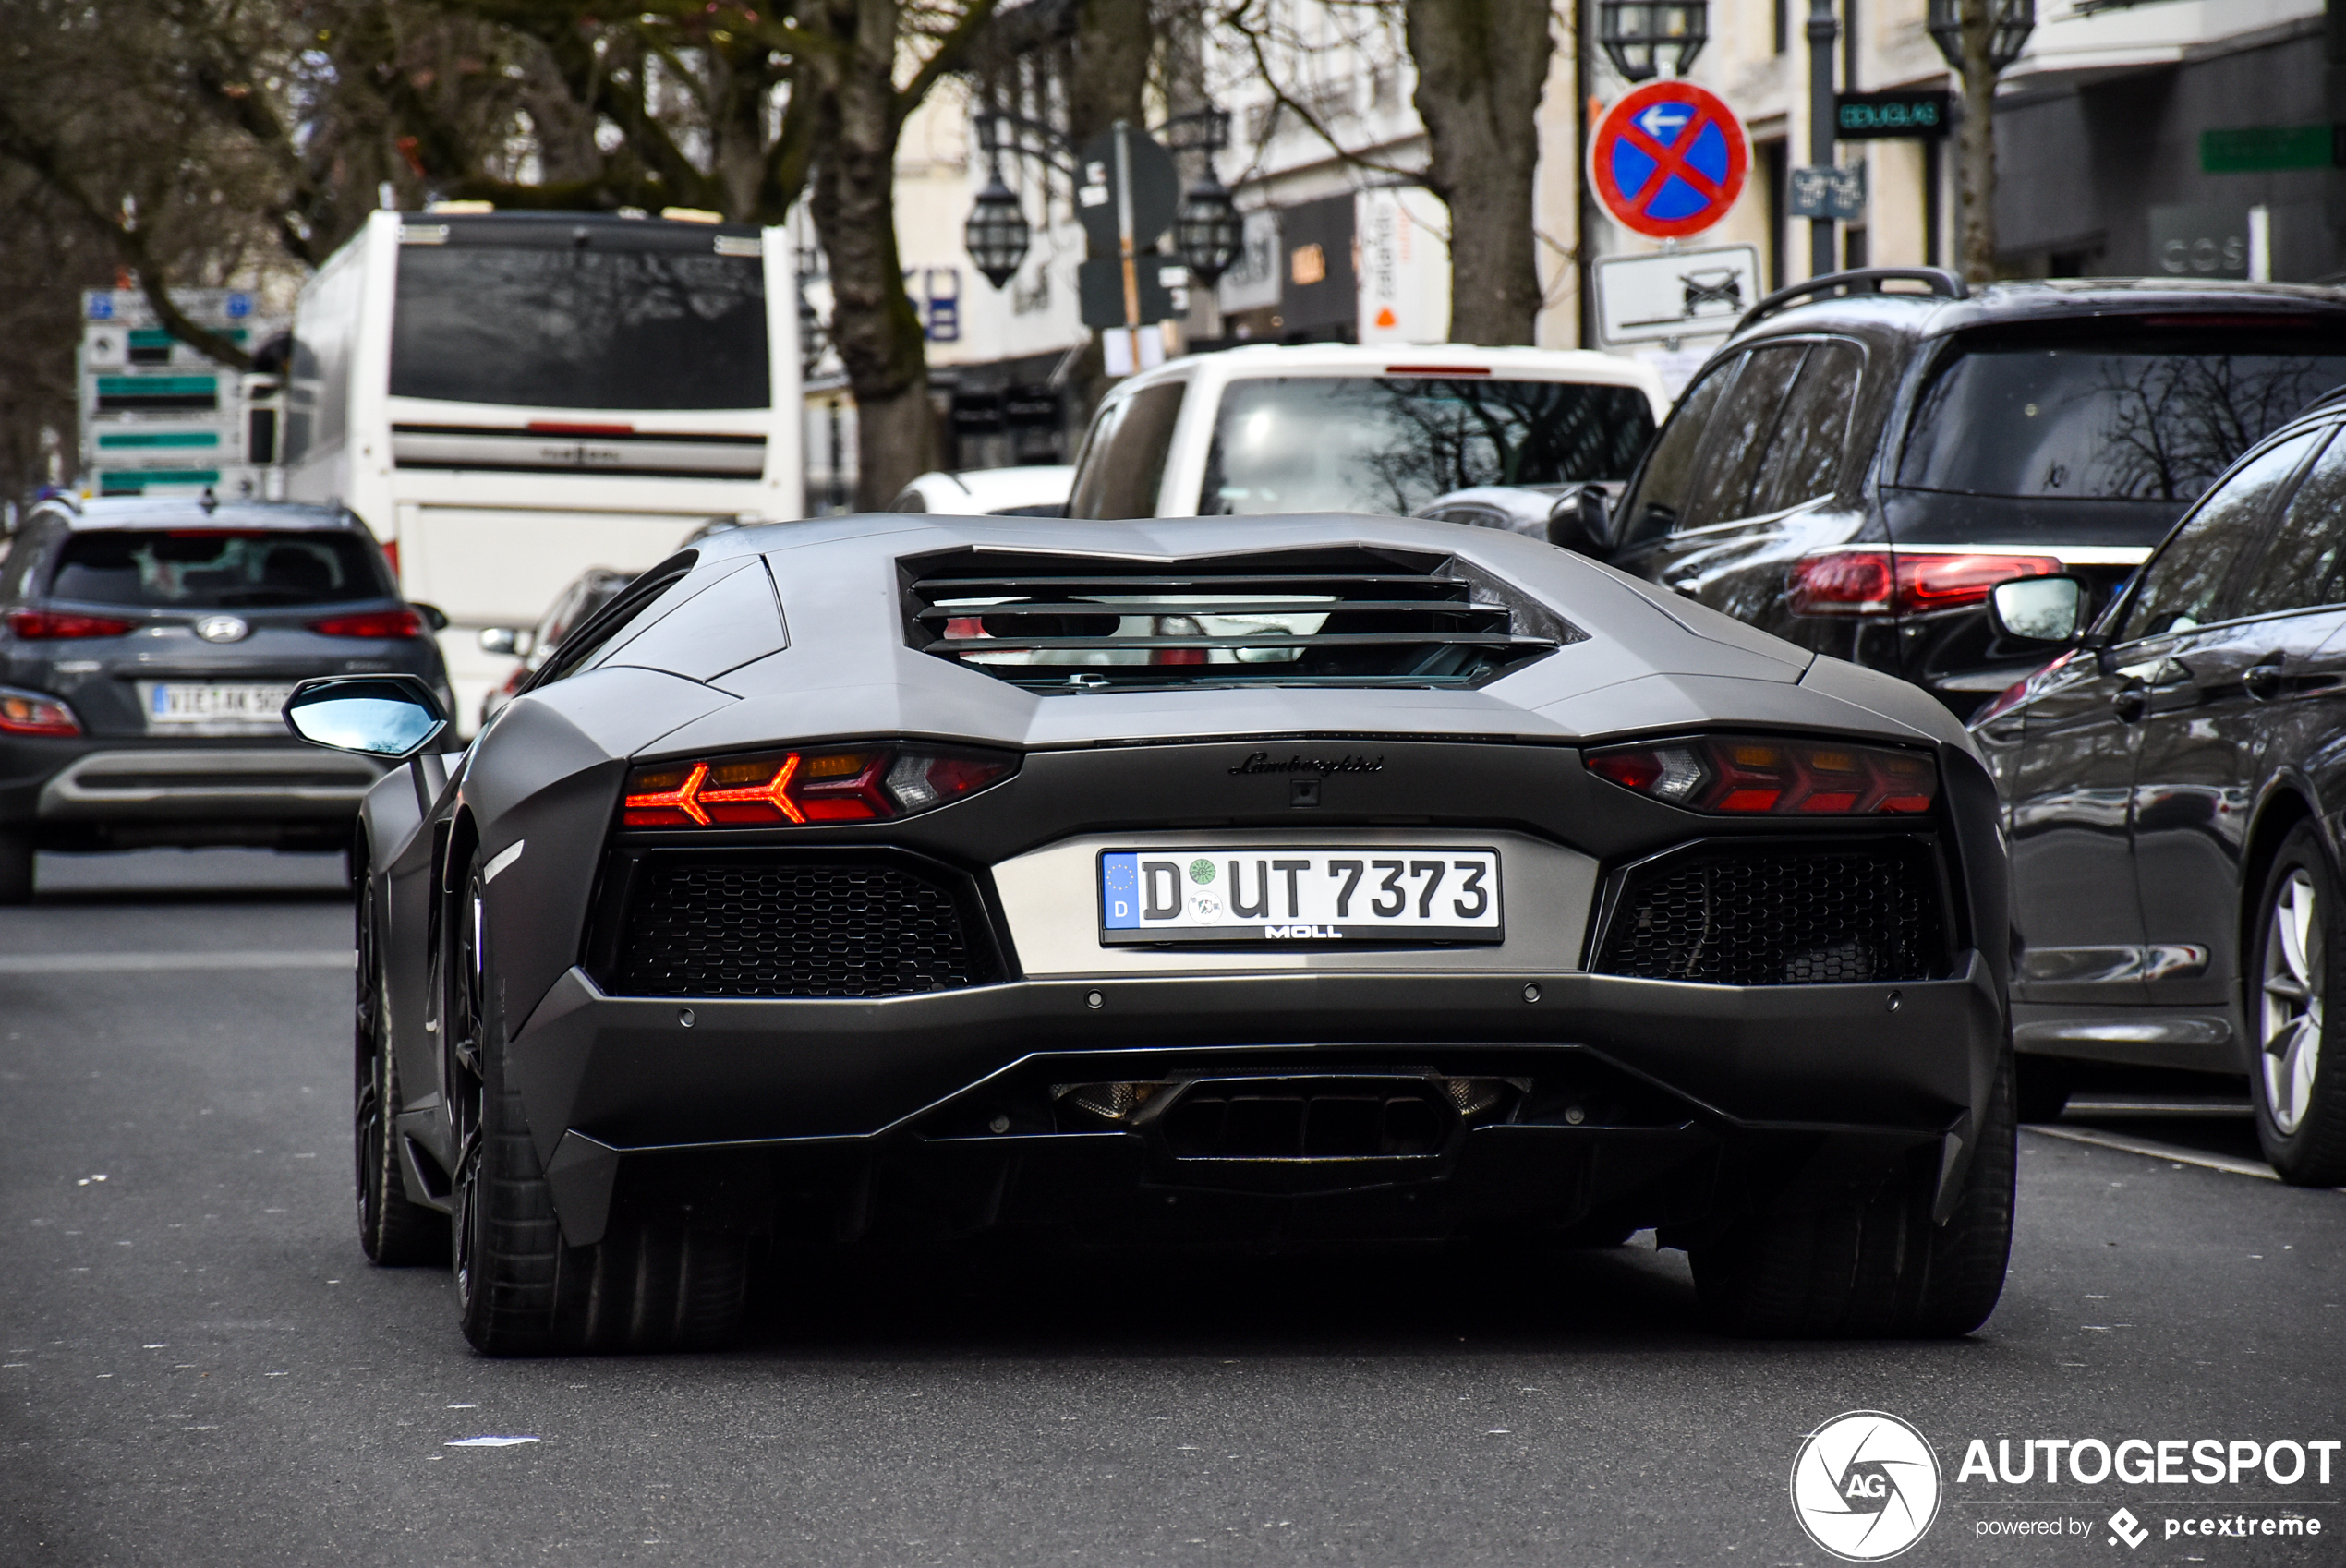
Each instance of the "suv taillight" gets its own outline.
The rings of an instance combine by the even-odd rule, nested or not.
[[[130,632],[133,622],[124,620],[76,613],[38,610],[14,610],[7,615],[8,627],[16,636],[29,640],[54,640],[117,636]]]
[[[1922,754],[1874,746],[1769,736],[1715,735],[1597,751],[1585,759],[1588,770],[1624,788],[1694,811],[1730,814],[1855,815],[1929,812],[1938,785],[1935,762]]]
[[[1896,551],[1878,549],[1841,549],[1803,557],[1794,562],[1787,574],[1787,604],[1793,614],[1808,616],[1885,616],[1926,613],[1982,604],[1996,585],[2017,578],[2058,573],[2064,569],[2057,558],[2020,554]]]
[[[0,733],[34,736],[74,736],[81,733],[81,728],[70,707],[61,700],[42,694],[0,687]]]
[[[404,609],[363,612],[333,617],[311,622],[310,630],[321,635],[377,640],[420,638],[424,634],[421,618],[413,610]]]
[[[653,764],[630,770],[624,790],[623,822],[629,827],[701,827],[801,826],[892,819],[940,806],[1000,780],[1017,770],[1017,759],[1008,754],[912,744],[875,744]]]

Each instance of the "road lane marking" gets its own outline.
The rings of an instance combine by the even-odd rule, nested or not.
[[[356,956],[354,950],[237,950],[182,952],[95,952],[0,955],[0,974],[35,974],[107,972],[148,972],[190,970],[313,969],[347,970],[355,967]]]
[[[2122,1135],[2037,1124],[2026,1124],[2024,1130],[2082,1143],[2278,1183],[2278,1174],[2263,1164]]]

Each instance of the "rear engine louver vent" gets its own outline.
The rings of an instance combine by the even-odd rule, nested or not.
[[[906,563],[907,636],[913,647],[1034,690],[1071,691],[1208,685],[1474,686],[1586,636],[1522,591],[1457,558],[1395,550],[1348,549],[1165,561],[963,551]]]

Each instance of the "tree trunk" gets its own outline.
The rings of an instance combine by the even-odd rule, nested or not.
[[[1541,301],[1534,237],[1534,176],[1540,150],[1535,121],[1553,50],[1548,0],[1404,0],[1405,34],[1419,78],[1413,100],[1429,139],[1426,186],[1448,205],[1451,220],[1451,341],[1488,345],[1530,344]]]
[[[1963,0],[1960,7],[1963,67],[1960,77],[1965,106],[1958,128],[1956,176],[1959,214],[1959,263],[1966,283],[1976,286],[1992,282],[1996,276],[1998,245],[1994,207],[1996,181],[1993,112],[1997,77],[1989,55],[1993,20],[1993,0]]]
[[[829,0],[820,16],[838,46],[807,62],[823,78],[819,156],[809,208],[827,257],[832,290],[831,337],[848,375],[857,410],[858,510],[877,510],[890,501],[910,479],[936,466],[939,443],[928,392],[923,326],[904,286],[894,218],[893,164],[900,125],[894,70],[899,19],[897,0]]]
[[[1121,119],[1137,128],[1143,127],[1144,97],[1153,46],[1149,0],[1082,0],[1077,7],[1067,75],[1068,137],[1077,150]],[[1080,425],[1085,428],[1111,386],[1098,333],[1089,333],[1067,382],[1080,402]],[[1103,249],[1087,242],[1087,259],[1116,256],[1113,244]]]
[[[1077,5],[1067,90],[1070,139],[1078,147],[1122,119],[1138,127],[1143,124],[1143,98],[1154,42],[1148,0],[1082,0]]]

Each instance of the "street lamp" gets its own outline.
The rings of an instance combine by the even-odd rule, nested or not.
[[[965,248],[977,267],[996,289],[1002,288],[1018,271],[1030,247],[1031,228],[1017,196],[1005,185],[997,162],[990,166],[988,183],[976,198],[964,229]]]
[[[1174,229],[1176,248],[1191,277],[1210,290],[1241,250],[1242,224],[1230,195],[1215,175],[1209,163],[1203,178],[1191,187],[1177,212]]]
[[[1707,41],[1707,0],[1599,0],[1598,41],[1617,71],[1629,81],[1643,81],[1657,76],[1665,52],[1671,56],[1671,75],[1683,77]]]
[[[2035,26],[2035,0],[1980,0],[1991,13],[1988,59],[1992,72],[1999,75],[2018,59]],[[1927,29],[1951,68],[1960,74],[1964,71],[1962,13],[1965,0],[1928,0]]]

